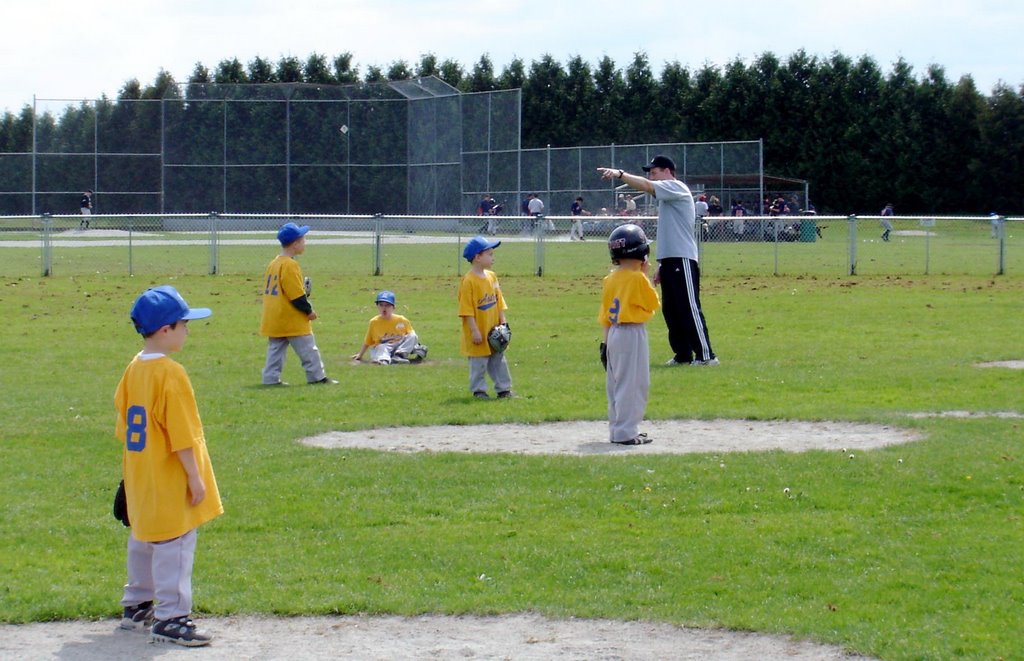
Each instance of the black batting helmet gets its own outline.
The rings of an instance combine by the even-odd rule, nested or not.
[[[614,229],[609,236],[608,244],[610,256],[613,262],[623,259],[635,259],[642,260],[646,258],[650,250],[649,244],[643,229],[634,224],[624,224]]]

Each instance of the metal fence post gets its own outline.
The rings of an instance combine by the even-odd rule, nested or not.
[[[42,276],[45,277],[52,275],[51,248],[50,240],[52,217],[50,213],[43,213],[41,217],[42,231],[42,240],[41,244],[42,254]]]
[[[377,212],[374,216],[374,258],[375,262],[374,275],[378,276],[382,275],[382,249],[381,251],[383,226],[382,213]]]
[[[217,225],[217,220],[220,215],[216,212],[210,212],[209,217],[209,272],[210,275],[216,275],[218,271],[218,248]]]
[[[779,217],[775,217],[772,221],[772,231],[774,244],[773,248],[774,254],[774,275],[779,276],[779,240],[778,229],[780,224]]]
[[[856,275],[856,266],[857,260],[856,256],[857,242],[857,216],[851,213],[848,217],[849,247],[849,275]]]
[[[544,236],[546,224],[545,216],[541,214],[534,217],[535,227],[535,275],[539,277],[543,275],[545,263],[544,250]]]
[[[999,216],[997,220],[996,227],[998,242],[998,268],[997,275],[1005,275],[1005,216]]]
[[[133,261],[133,221],[131,217],[127,218],[128,228],[128,257],[129,275],[134,276]]]

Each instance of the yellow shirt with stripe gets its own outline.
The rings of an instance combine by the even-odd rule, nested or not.
[[[267,267],[264,279],[264,290],[262,296],[263,306],[260,333],[266,337],[292,337],[312,334],[312,325],[306,314],[295,308],[291,301],[305,295],[303,276],[298,262],[292,256],[278,255]]]
[[[598,322],[604,327],[609,327],[615,324],[635,324],[648,322],[660,307],[657,291],[643,272],[618,267],[603,279],[602,301],[598,316]]]
[[[223,513],[223,509],[191,383],[184,368],[166,355],[144,359],[140,353],[127,367],[115,391],[116,420],[115,433],[123,445],[123,474],[126,490],[128,512],[134,538],[145,542],[158,542],[178,537]],[[187,474],[176,452],[191,448],[206,489],[205,499],[194,508],[190,503]]]
[[[481,277],[471,270],[462,278],[458,291],[458,315],[462,318],[461,353],[466,356],[489,356],[492,352],[486,337],[489,331],[500,322],[501,312],[507,309],[496,274],[486,269]],[[472,333],[467,318],[474,317],[479,329],[485,340],[478,345],[472,343]]]
[[[407,334],[413,331],[412,323],[402,315],[392,314],[388,320],[379,315],[375,316],[370,320],[364,343],[368,346],[374,346],[380,344],[392,344],[400,342]]]

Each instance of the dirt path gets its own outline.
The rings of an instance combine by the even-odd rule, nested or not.
[[[822,661],[867,659],[845,654],[841,649],[777,636],[715,630],[689,629],[662,624],[600,620],[551,620],[531,613],[494,617],[334,617],[264,618],[252,617],[204,618],[200,624],[216,636],[208,648],[192,651],[174,645],[149,643],[147,633],[120,631],[115,621],[52,623],[0,626],[0,657],[14,659],[65,659],[77,661],[109,661],[116,659],[186,658],[208,660],[273,659],[346,659],[375,660],[415,659],[614,660],[653,660],[681,659],[731,661],[751,660]]]

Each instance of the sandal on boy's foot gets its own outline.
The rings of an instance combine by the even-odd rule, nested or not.
[[[153,642],[169,642],[188,647],[197,647],[209,644],[213,639],[212,635],[203,630],[199,630],[188,616],[184,616],[167,620],[158,621],[152,626],[151,638]]]
[[[639,433],[636,437],[622,441],[611,441],[614,443],[620,445],[642,445],[651,443],[652,439],[649,438],[646,433]]]
[[[148,628],[153,622],[153,601],[146,601],[134,606],[124,607],[123,616],[119,626],[123,630],[129,630],[138,631]]]

